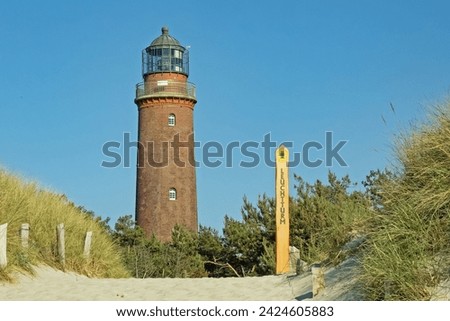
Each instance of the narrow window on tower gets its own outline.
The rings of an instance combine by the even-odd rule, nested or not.
[[[177,192],[175,188],[170,188],[169,191],[169,200],[176,200],[177,198]]]
[[[168,125],[172,127],[175,126],[176,120],[176,118],[174,114],[170,114],[168,117]]]

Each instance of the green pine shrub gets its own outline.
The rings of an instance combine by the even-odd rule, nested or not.
[[[157,240],[154,236],[150,238],[145,237],[142,229],[133,220],[131,215],[118,218],[113,235],[114,239],[121,245],[121,251],[124,263],[131,275],[137,278],[148,278],[167,277],[176,278],[180,277],[185,278],[190,278],[207,276],[202,258],[198,253],[198,235],[181,226],[175,226],[172,232],[172,241],[169,243],[164,243]]]

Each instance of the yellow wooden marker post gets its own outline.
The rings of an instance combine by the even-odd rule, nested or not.
[[[288,169],[289,153],[287,148],[282,145],[276,150],[276,177],[275,175],[276,187],[276,274],[281,274],[288,273],[290,269],[289,258],[289,194]]]

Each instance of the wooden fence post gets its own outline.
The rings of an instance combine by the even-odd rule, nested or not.
[[[385,293],[384,300],[391,300],[392,281],[389,279],[388,279],[384,281],[384,291]]]
[[[0,268],[5,268],[7,265],[7,225],[9,224],[5,223],[7,224],[0,225]]]
[[[299,274],[303,271],[301,271],[300,252],[297,248],[293,246],[289,246],[290,262],[290,272],[292,273]]]
[[[64,224],[62,223],[57,225],[57,241],[58,259],[59,261],[64,267],[65,263],[65,237]]]
[[[92,231],[88,231],[86,234],[84,246],[84,249],[83,254],[86,259],[89,259],[90,255],[90,251],[92,239]]]
[[[29,231],[30,227],[28,223],[25,223],[21,225],[20,235],[21,237],[21,244],[23,248],[28,248],[29,246]]]
[[[315,264],[311,267],[312,277],[312,289],[313,297],[315,297],[321,293],[325,288],[325,284],[324,273],[323,269],[319,264]]]

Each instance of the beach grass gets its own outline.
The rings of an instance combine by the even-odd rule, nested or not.
[[[10,281],[16,271],[33,273],[33,266],[43,264],[67,271],[73,271],[91,277],[124,277],[128,275],[123,266],[117,245],[112,241],[111,237],[103,227],[92,217],[69,201],[66,196],[43,189],[33,182],[27,182],[15,175],[10,174],[4,169],[0,169],[0,225],[8,223],[7,242],[7,251],[8,265],[0,271],[0,280]],[[65,262],[63,265],[58,259],[56,226],[62,223],[65,227]],[[93,239],[89,259],[83,255],[85,235],[87,231],[93,231]],[[20,231],[22,223],[29,223],[29,247],[23,247],[21,242]]]
[[[382,207],[372,222],[372,231],[369,235],[369,243],[364,255],[363,265],[364,269],[363,282],[366,286],[367,298],[375,300],[430,300],[436,287],[450,278],[450,216],[450,100],[431,109],[427,121],[412,128],[409,132],[398,137],[396,148],[398,159],[398,167],[393,178],[384,182],[380,188],[383,201]]]

